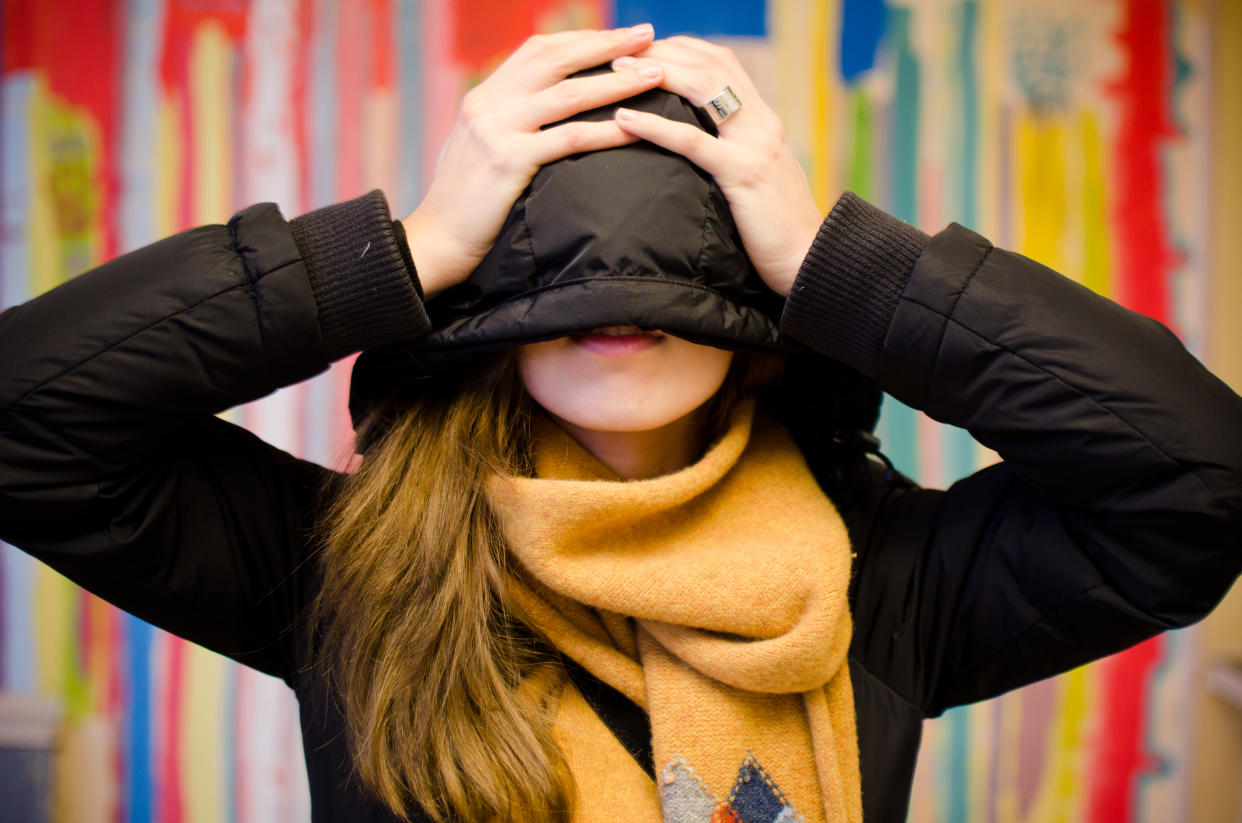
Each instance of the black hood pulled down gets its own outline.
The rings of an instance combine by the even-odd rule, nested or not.
[[[356,429],[377,404],[420,378],[461,374],[488,352],[610,325],[633,325],[728,349],[795,353],[804,349],[781,336],[778,325],[784,301],[763,283],[748,258],[723,193],[710,176],[684,158],[644,141],[627,146],[571,156],[542,167],[512,208],[492,249],[466,281],[445,291],[426,304],[433,330],[422,338],[361,353],[353,369],[349,406]],[[874,424],[879,395],[871,383],[844,366],[816,357],[813,364],[787,364],[820,386],[832,385],[836,408],[835,421],[849,429],[869,430]],[[674,94],[656,89],[625,101],[623,105],[694,125],[715,134],[715,127],[702,112]],[[576,119],[603,120],[613,117],[612,106],[579,114]]]

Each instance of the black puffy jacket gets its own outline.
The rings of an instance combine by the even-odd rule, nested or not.
[[[781,332],[824,355],[840,359],[900,399],[947,423],[965,427],[1005,460],[941,491],[919,489],[870,461],[843,509],[858,555],[853,591],[855,634],[851,655],[867,821],[904,820],[922,718],[1046,677],[1205,615],[1226,592],[1242,565],[1242,401],[1194,360],[1167,330],[955,225],[930,239],[847,194],[828,215],[782,313]],[[382,197],[374,194],[286,223],[271,204],[245,209],[227,225],[193,229],[115,260],[0,316],[0,535],[111,602],[157,625],[287,681],[299,697],[315,821],[391,819],[348,782],[340,714],[311,667],[303,621],[318,585],[307,537],[329,471],[280,452],[212,414],[312,375],[338,357],[424,332],[430,327]],[[813,467],[828,460],[813,445],[832,441],[805,430],[798,433]]]

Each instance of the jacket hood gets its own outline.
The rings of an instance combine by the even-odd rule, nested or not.
[[[417,378],[460,373],[486,352],[611,325],[629,325],[662,330],[689,340],[735,350],[797,351],[801,348],[781,336],[778,325],[784,301],[763,283],[746,254],[723,193],[710,176],[684,158],[644,141],[618,148],[574,155],[542,167],[512,208],[490,252],[467,280],[426,303],[433,330],[419,339],[362,353],[354,364],[349,409],[356,428],[374,405]],[[714,134],[714,125],[696,108],[678,96],[656,89],[625,101],[626,106],[698,126]],[[610,120],[615,107],[611,106],[578,115],[583,120]]]

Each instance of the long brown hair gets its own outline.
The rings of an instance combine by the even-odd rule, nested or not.
[[[373,439],[358,471],[344,480],[322,518],[321,588],[312,619],[320,643],[318,665],[341,699],[355,772],[365,786],[402,819],[414,803],[433,819],[560,821],[570,818],[574,792],[569,770],[552,737],[552,708],[538,697],[560,677],[558,663],[517,630],[504,601],[507,554],[503,536],[483,497],[483,482],[490,472],[530,474],[530,420],[535,406],[523,389],[512,353],[506,353],[462,380],[430,380],[409,398],[375,412],[362,436]],[[705,410],[709,437],[717,435],[736,399],[771,372],[771,359],[737,356],[723,387]]]

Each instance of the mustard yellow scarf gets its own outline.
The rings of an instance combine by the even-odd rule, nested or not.
[[[654,785],[571,685],[563,684],[554,730],[577,784],[577,821],[662,821],[666,823],[772,823],[862,820],[853,698],[846,659],[852,628],[847,601],[851,554],[845,524],[817,485],[787,430],[746,402],[740,406],[724,436],[693,466],[651,480],[621,481],[559,428],[548,422],[536,434],[534,478],[492,477],[486,491],[518,564],[509,592],[519,617],[566,655],[648,710],[658,780]]]

